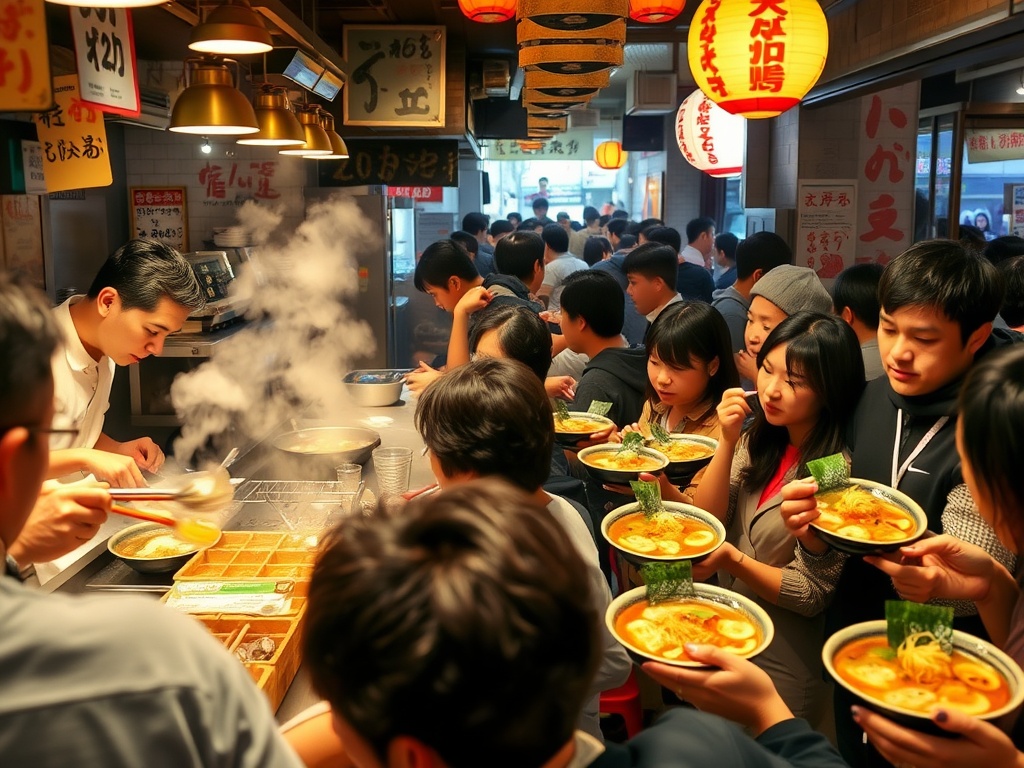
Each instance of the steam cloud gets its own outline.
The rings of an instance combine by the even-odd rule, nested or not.
[[[344,415],[351,403],[341,379],[352,367],[351,362],[372,352],[376,344],[369,325],[355,318],[345,303],[359,290],[355,250],[379,245],[382,237],[349,198],[337,197],[310,207],[305,221],[279,245],[272,242],[282,218],[280,212],[247,202],[238,213],[239,223],[253,234],[252,241],[259,246],[257,256],[231,285],[231,294],[247,303],[250,322],[245,328],[217,345],[212,359],[188,373],[177,376],[170,391],[173,405],[183,422],[181,437],[174,443],[175,456],[184,463],[233,424],[240,433],[236,439],[261,438],[290,417],[320,418],[345,426]]]

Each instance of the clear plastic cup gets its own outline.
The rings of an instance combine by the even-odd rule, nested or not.
[[[379,494],[383,498],[400,494],[409,490],[412,459],[412,448],[377,448],[372,452]]]
[[[338,484],[337,488],[338,492],[347,493],[355,493],[358,489],[362,474],[362,466],[358,464],[347,463],[339,465],[335,468]]]

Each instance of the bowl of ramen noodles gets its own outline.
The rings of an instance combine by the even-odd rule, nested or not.
[[[669,463],[665,470],[666,475],[672,483],[678,486],[687,486],[698,471],[709,464],[718,446],[718,440],[707,436],[672,433],[669,440],[664,442],[651,438],[646,441],[646,445],[666,455],[669,459]]]
[[[984,720],[994,720],[1018,708],[1024,701],[1024,673],[1012,659],[993,645],[965,633],[953,630],[951,653],[947,653],[931,632],[911,633],[896,650],[888,645],[886,620],[877,620],[852,625],[832,635],[824,644],[822,654],[825,668],[837,683],[852,693],[867,706],[915,730],[950,735],[931,722],[930,713],[937,707],[959,710]]]
[[[819,516],[811,524],[818,536],[835,548],[851,554],[859,555],[894,551],[919,539],[926,532],[928,523],[924,510],[914,500],[897,490],[876,482],[850,477],[849,485],[815,494]]]
[[[107,545],[108,551],[135,570],[144,573],[158,573],[175,571],[182,567],[194,554],[205,547],[177,538],[169,526],[147,522],[126,527],[109,538]]]
[[[585,412],[569,411],[568,418],[560,419],[556,415],[554,419],[555,440],[559,444],[570,447],[582,440],[588,439],[592,433],[614,426],[614,422],[606,417]]]
[[[639,566],[651,562],[702,558],[718,548],[725,540],[725,529],[721,522],[710,513],[693,505],[663,500],[664,510],[649,516],[644,513],[637,502],[624,505],[612,510],[602,521],[601,534],[627,561]]]
[[[690,658],[684,649],[687,643],[714,644],[729,652],[747,658],[755,656],[768,646],[774,635],[774,625],[762,608],[746,597],[717,586],[694,583],[694,596],[668,600],[653,605],[648,602],[645,586],[626,591],[610,603],[605,618],[607,629],[638,663],[651,660],[682,667],[705,667]]]
[[[585,466],[587,471],[595,480],[605,483],[622,484],[638,479],[639,473],[644,472],[654,473],[662,470],[668,465],[668,458],[663,454],[651,448],[641,447],[635,450],[624,449],[621,444],[609,443],[581,449],[578,454],[579,461]]]

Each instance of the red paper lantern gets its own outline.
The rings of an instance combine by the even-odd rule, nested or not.
[[[458,0],[459,8],[466,17],[475,22],[486,23],[498,23],[506,21],[514,17],[516,13],[517,0]]]
[[[622,168],[628,157],[628,152],[624,151],[620,142],[615,140],[610,140],[599,144],[595,151],[594,161],[601,168],[610,170]]]
[[[636,21],[646,23],[661,23],[673,19],[681,13],[685,5],[685,0],[629,0],[629,17]]]

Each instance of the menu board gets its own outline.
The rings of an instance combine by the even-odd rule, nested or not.
[[[164,243],[181,252],[188,251],[188,238],[186,192],[185,187],[131,187],[129,191],[130,201],[130,214],[133,237],[153,239]]]
[[[857,182],[853,180],[810,180],[800,179],[798,183],[797,221],[797,234],[795,246],[795,263],[799,266],[805,265],[813,269],[828,287],[833,279],[846,267],[855,263],[857,218]]]
[[[43,152],[46,188],[49,193],[111,185],[112,178],[103,113],[81,101],[77,74],[57,76],[52,80],[56,107],[52,110],[35,114],[34,119]]]
[[[140,114],[140,104],[132,23],[130,11],[124,8],[107,8],[73,7],[70,11],[81,96],[82,101],[106,112],[135,117]]]

